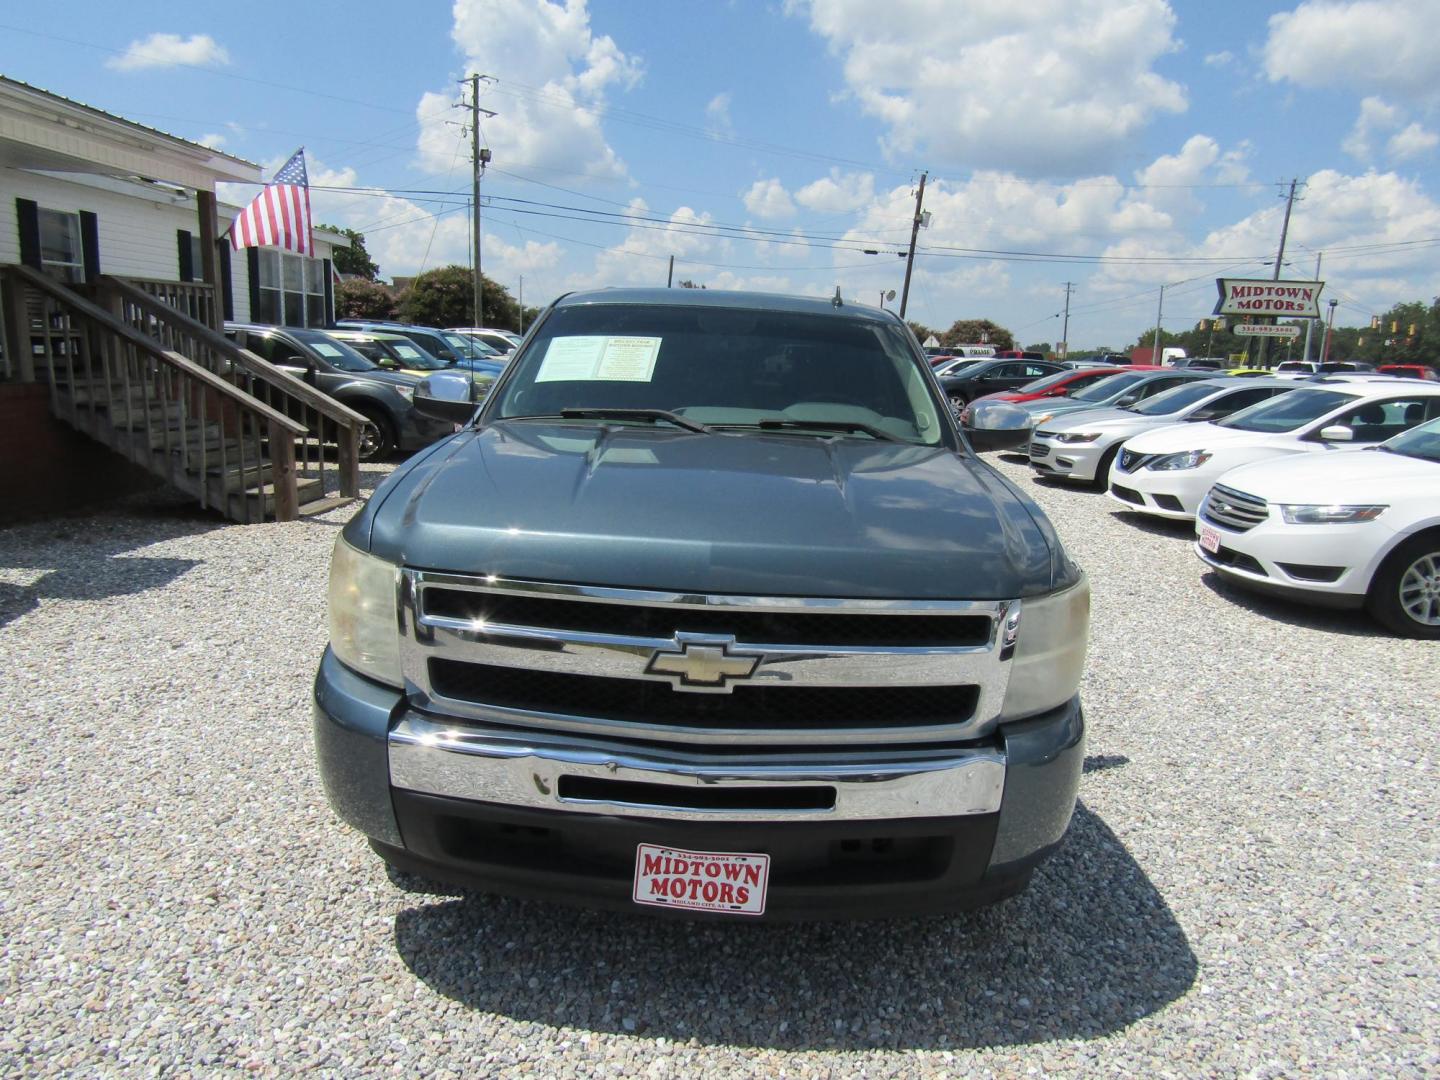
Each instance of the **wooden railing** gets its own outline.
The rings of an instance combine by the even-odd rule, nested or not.
[[[305,425],[251,396],[225,379],[115,317],[70,288],[27,266],[12,265],[0,268],[6,298],[7,339],[23,338],[28,360],[39,355],[55,414],[198,500],[237,521],[263,520],[269,510],[277,520],[295,520],[299,512],[295,441],[309,433]],[[17,329],[7,323],[22,310],[25,324]]]
[[[297,466],[304,477],[321,479],[322,497],[332,494],[351,499],[359,496],[359,438],[367,418],[306,383],[235,344],[179,307],[172,306],[164,296],[186,304],[189,293],[148,288],[159,283],[135,283],[130,279],[102,276],[94,286],[96,301],[129,326],[159,341],[163,346],[189,358],[261,402],[305,425],[309,432],[298,445]],[[192,286],[180,284],[182,291]]]
[[[215,290],[211,285],[201,282],[183,282],[125,277],[124,281],[150,295],[168,307],[187,315],[190,319],[217,330],[221,328],[221,321],[217,317]]]

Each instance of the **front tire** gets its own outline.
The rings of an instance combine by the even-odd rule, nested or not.
[[[382,461],[394,454],[397,448],[397,439],[393,425],[389,418],[375,408],[363,408],[357,410],[366,417],[366,423],[361,429],[358,452],[359,460],[366,463]]]
[[[1366,600],[1367,609],[1375,619],[1397,634],[1412,638],[1440,639],[1440,533],[1432,533],[1409,539],[1393,551],[1376,574]]]
[[[1117,444],[1106,451],[1098,463],[1095,475],[1089,483],[1090,490],[1102,492],[1108,490],[1109,483],[1108,478],[1112,467],[1121,447],[1121,443]]]

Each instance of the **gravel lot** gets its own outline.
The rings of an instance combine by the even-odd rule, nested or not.
[[[977,915],[855,926],[691,926],[481,897],[408,892],[329,811],[314,768],[307,693],[325,637],[323,608],[329,547],[350,509],[298,524],[228,527],[159,498],[116,512],[0,530],[0,725],[9,749],[0,779],[0,1074],[283,1073],[586,1076],[1051,1074],[1435,1075],[1440,1068],[1440,937],[1437,933],[1437,644],[1389,639],[1359,615],[1332,615],[1234,593],[1202,570],[1184,530],[1134,520],[1101,496],[1035,483],[1022,465],[1000,462],[1049,511],[1094,585],[1093,639],[1085,691],[1091,754],[1070,841],[1021,898]]]

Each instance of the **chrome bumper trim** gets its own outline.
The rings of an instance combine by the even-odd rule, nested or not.
[[[613,747],[551,737],[528,739],[522,733],[443,723],[410,712],[391,730],[388,741],[391,784],[396,788],[442,796],[542,809],[676,820],[867,820],[985,814],[999,811],[1005,778],[1005,756],[995,748],[955,749],[904,754],[806,756],[781,762],[756,755],[725,760],[680,752]],[[679,805],[687,789],[831,787],[836,793],[833,807],[819,810],[766,808],[709,810],[655,802],[611,802],[560,797],[561,777],[589,778],[674,788]]]

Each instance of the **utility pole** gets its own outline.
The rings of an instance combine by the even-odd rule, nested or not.
[[[1070,297],[1074,287],[1073,283],[1066,281],[1065,286],[1065,300],[1064,319],[1062,332],[1060,360],[1064,361],[1068,356],[1068,329]]]
[[[1304,361],[1309,362],[1310,358],[1312,338],[1312,333],[1316,319],[1308,319],[1306,325],[1305,344],[1303,358]],[[1323,252],[1317,253],[1315,273],[1315,280],[1320,281],[1321,264]]]
[[[674,258],[673,253],[669,258],[669,268],[667,278],[667,288],[673,287],[673,278]]]
[[[1292,178],[1290,184],[1279,247],[1272,274],[1272,280],[1278,280],[1281,272],[1292,209],[1296,196],[1297,178]],[[1259,342],[1256,361],[1253,366],[1263,367],[1265,363],[1268,342],[1268,338],[1262,336]],[[1273,324],[1278,325],[1278,317],[1276,317]]]
[[[924,193],[928,172],[922,172],[917,194],[915,214],[912,224],[912,232],[907,257],[906,268],[899,312],[900,318],[904,320],[906,313],[918,231],[922,223],[922,210]]]
[[[492,159],[490,149],[480,147],[480,116],[493,117],[499,114],[479,107],[479,85],[482,80],[489,80],[489,76],[473,74],[468,79],[471,91],[472,183],[472,242],[474,251],[473,282],[474,325],[483,327],[483,279],[482,274],[480,184],[485,165]]]
[[[518,313],[519,332],[523,334],[524,330],[524,315],[523,292],[523,275],[519,275],[518,305]]]
[[[1162,363],[1161,327],[1163,312],[1163,297],[1166,286],[1162,284],[1160,288],[1152,355],[1152,363],[1158,366]]]

